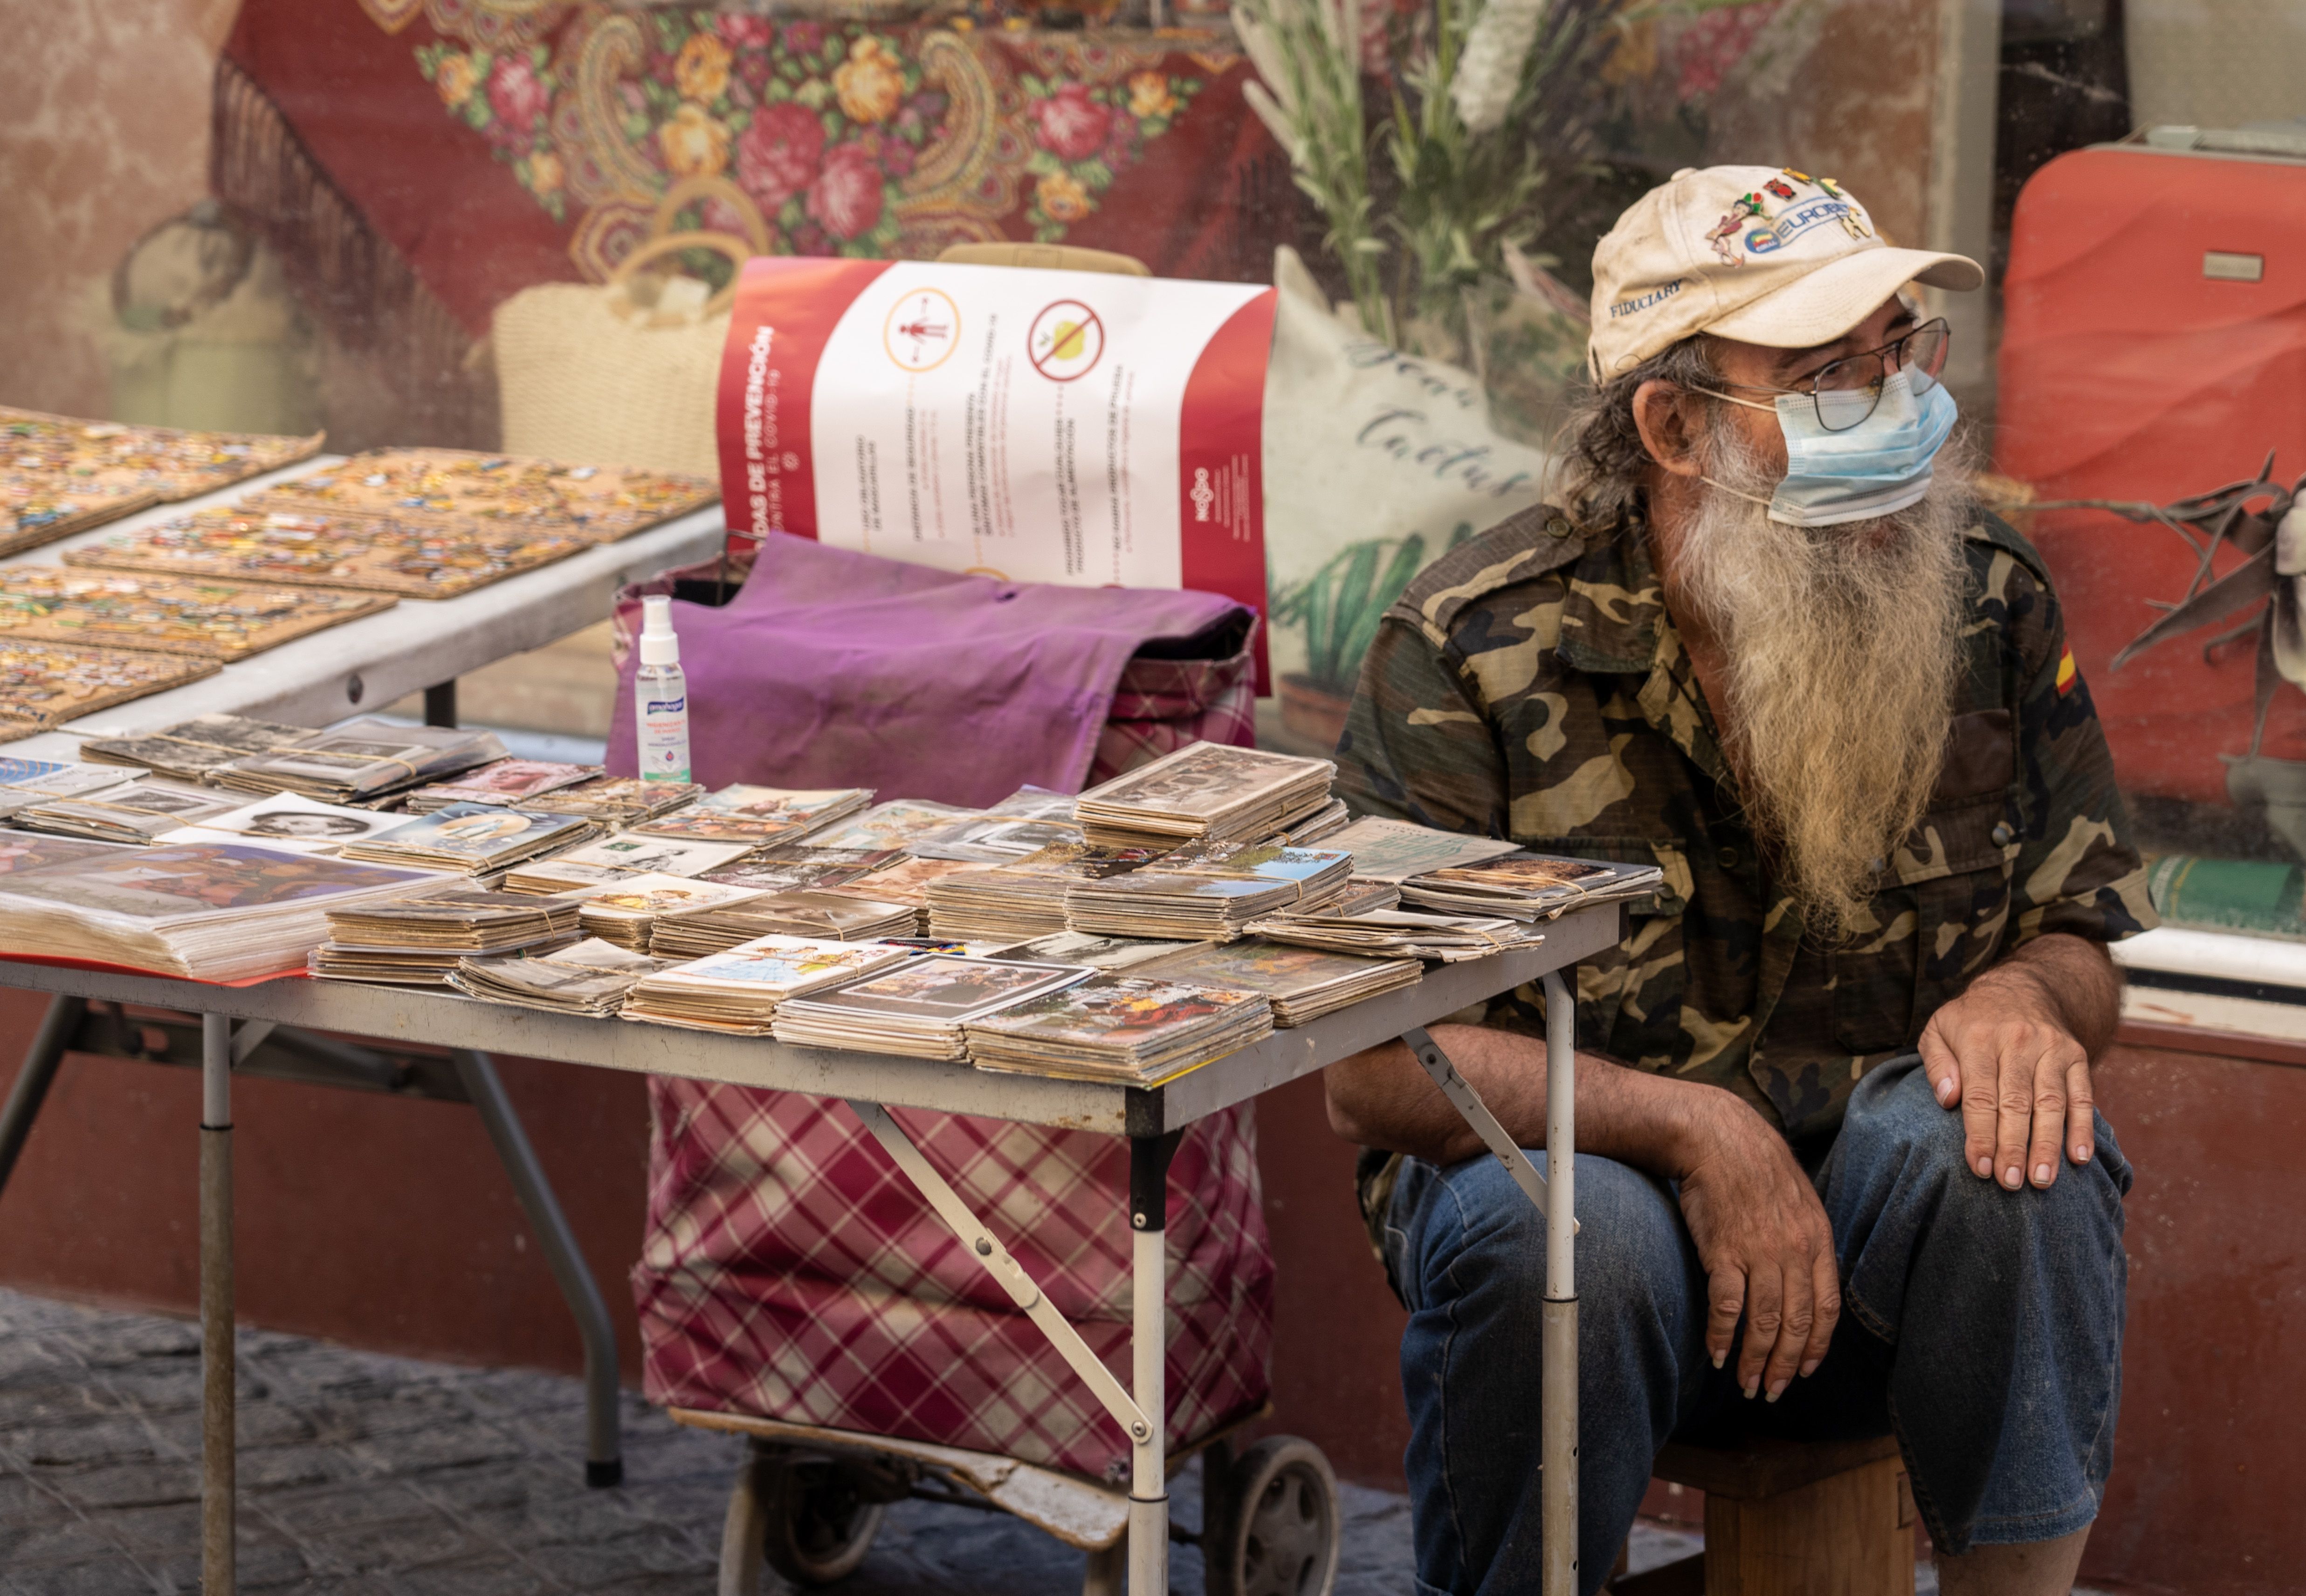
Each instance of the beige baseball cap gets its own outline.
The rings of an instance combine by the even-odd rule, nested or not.
[[[1833,179],[1785,168],[1726,166],[1683,169],[1630,206],[1595,249],[1588,361],[1598,381],[1623,373],[1687,337],[1701,333],[1773,347],[1804,348],[1838,339],[1910,282],[1964,292],[1983,286],[1984,269],[1966,256],[1893,247],[1883,241],[1865,208]]]

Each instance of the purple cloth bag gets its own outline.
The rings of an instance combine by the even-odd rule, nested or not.
[[[1145,644],[1184,639],[1249,617],[1230,599],[1195,592],[1013,584],[869,556],[784,534],[770,534],[741,590],[722,609],[676,601],[671,609],[689,695],[692,778],[714,789],[739,781],[799,789],[869,785],[884,798],[918,798],[976,807],[994,803],[1025,783],[1077,792],[1087,775],[1124,664]],[[624,663],[606,760],[612,774],[636,772],[633,685],[636,659]]]

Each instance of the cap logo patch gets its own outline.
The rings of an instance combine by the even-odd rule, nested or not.
[[[1618,303],[1609,308],[1609,315],[1614,319],[1640,312],[1677,294],[1684,286],[1682,279],[1676,279],[1631,299]]]
[[[1873,235],[1862,214],[1836,180],[1830,177],[1812,176],[1788,167],[1781,169],[1782,178],[1815,188],[1826,196],[1843,204],[1846,211],[1836,218],[1850,237],[1862,240]],[[1768,185],[1772,192],[1780,192],[1781,184],[1774,181]],[[1796,197],[1789,191],[1781,196],[1789,201]]]

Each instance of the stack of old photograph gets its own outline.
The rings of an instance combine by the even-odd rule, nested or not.
[[[576,904],[472,888],[460,888],[427,896],[365,902],[329,911],[329,940],[312,952],[308,969],[316,977],[403,985],[441,985],[463,957],[499,954],[517,951],[541,953],[567,946],[577,940]]]
[[[645,874],[603,886],[585,889],[573,894],[584,934],[635,952],[649,952],[654,926],[666,917],[725,908],[758,895],[749,890],[664,874]]]
[[[1225,944],[1205,943],[1167,954],[1137,967],[1132,972],[1148,977],[1260,992],[1269,1000],[1277,1027],[1295,1028],[1367,999],[1418,984],[1422,979],[1423,963],[1415,958],[1377,959],[1345,955],[1254,939]]]
[[[1085,979],[1093,972],[1083,967],[929,954],[820,995],[790,1000],[779,1007],[772,1024],[776,1040],[797,1045],[856,1049],[955,1062],[968,1058],[963,1028],[999,1010]]]
[[[1405,902],[1455,913],[1499,916],[1526,922],[1552,919],[1573,909],[1644,896],[1655,892],[1663,876],[1656,865],[1627,865],[1516,852],[1474,863],[1448,866],[1407,878],[1399,883]]]
[[[830,892],[794,891],[760,893],[718,907],[662,915],[653,922],[648,950],[654,957],[692,959],[722,952],[762,937],[780,936],[835,941],[867,942],[913,935],[917,912],[910,906],[881,902]]]
[[[969,940],[1020,940],[1066,929],[1068,891],[1079,884],[1125,875],[1159,858],[1161,849],[1141,847],[1110,847],[1084,842],[1055,843],[1008,866],[970,867],[959,866],[927,887],[927,928],[932,935]]]
[[[448,985],[467,995],[486,1001],[546,1011],[594,1018],[615,1016],[635,983],[661,968],[660,961],[599,939],[588,939],[549,953],[490,958],[463,957],[448,977]]]
[[[914,956],[910,950],[874,943],[824,941],[782,935],[769,935],[644,977],[628,993],[621,1017],[732,1035],[768,1035],[776,1009],[787,1000],[867,977]]]
[[[249,794],[295,791],[332,803],[371,802],[505,758],[508,751],[495,734],[482,730],[404,725],[372,719],[305,735],[293,745],[235,757],[202,772],[210,784]]]
[[[596,833],[591,822],[574,816],[533,814],[484,804],[457,803],[411,819],[375,838],[346,843],[339,849],[342,857],[389,863],[404,863],[477,875],[493,875],[517,863],[583,841]]]
[[[1080,933],[1188,940],[1228,940],[1252,920],[1295,907],[1310,908],[1335,896],[1350,880],[1354,856],[1342,850],[1294,848],[1276,844],[1204,843],[1175,850],[1146,867],[1105,879],[1077,882],[1068,889],[1064,900],[1066,926]]]
[[[1075,802],[1075,816],[1091,843],[1169,848],[1195,839],[1270,838],[1321,815],[1332,807],[1329,788],[1337,767],[1330,762],[1209,743],[1195,743],[1083,793]]]
[[[1236,1051],[1272,1032],[1274,1021],[1268,1000],[1260,993],[1161,977],[1143,969],[1129,974],[1100,974],[1046,994],[1009,1004],[965,1025],[969,1058],[981,1069],[1084,1080],[1119,1080],[1141,1087],[1157,1084],[1211,1059]]]
[[[309,952],[327,938],[329,910],[455,884],[455,877],[235,842],[115,849],[93,857],[33,866],[0,875],[0,953],[21,957],[67,959],[123,966],[202,980],[229,982],[303,969]]]

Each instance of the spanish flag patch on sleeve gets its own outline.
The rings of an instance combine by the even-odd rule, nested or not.
[[[2064,647],[2057,667],[2054,681],[2055,691],[2062,698],[2071,693],[2078,681],[2078,671],[2070,644]]]

